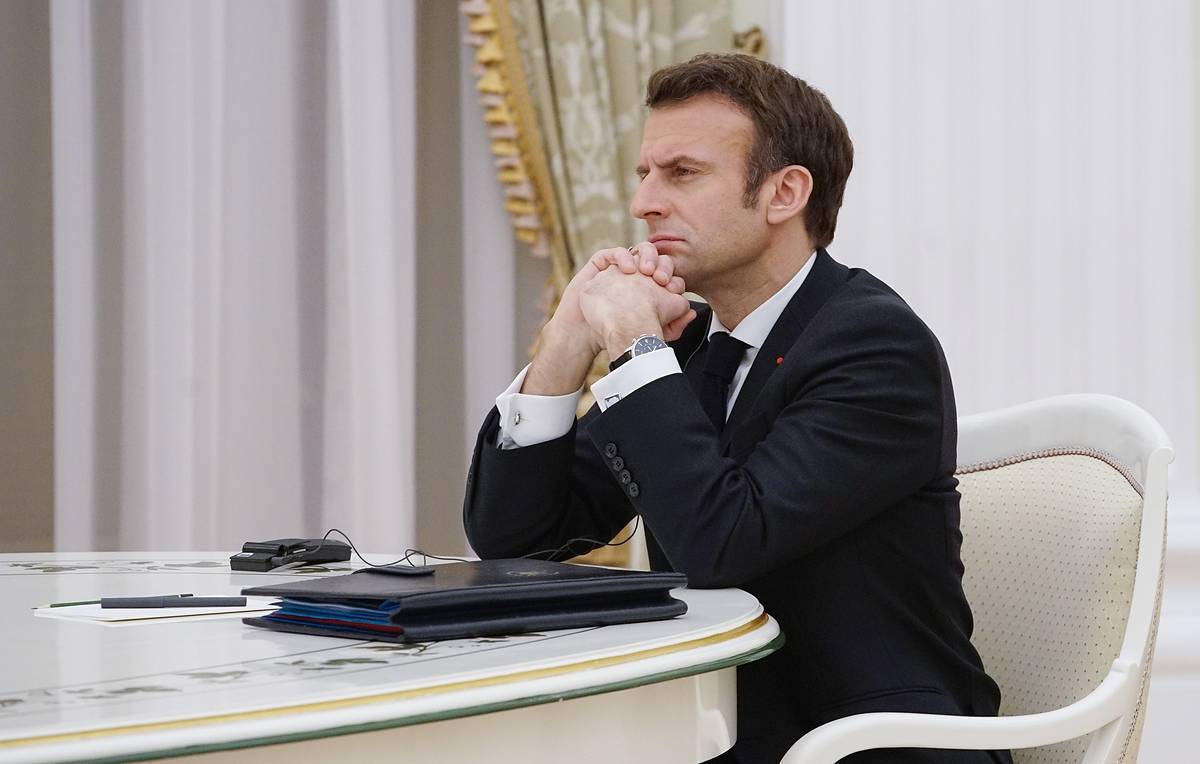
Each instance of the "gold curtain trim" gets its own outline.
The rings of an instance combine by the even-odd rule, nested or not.
[[[766,39],[759,25],[754,25],[743,31],[733,33],[733,49],[737,52],[753,56],[763,60],[767,60],[767,44]]]
[[[505,188],[505,204],[517,238],[530,246],[534,255],[551,258],[553,283],[557,292],[566,286],[572,274],[556,203],[556,199],[537,117],[528,89],[516,34],[507,0],[465,0],[459,9],[468,19],[467,43],[476,48],[477,89],[480,93],[498,179]]]

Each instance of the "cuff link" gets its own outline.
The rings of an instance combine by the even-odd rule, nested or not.
[[[521,415],[519,411],[513,414],[512,421],[513,426],[519,425],[521,421]]]

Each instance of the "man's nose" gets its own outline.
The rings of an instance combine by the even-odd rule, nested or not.
[[[667,206],[656,181],[652,177],[647,177],[639,184],[630,204],[630,213],[634,218],[647,219],[651,217],[664,217],[667,213]]]

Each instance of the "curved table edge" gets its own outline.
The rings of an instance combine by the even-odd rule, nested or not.
[[[785,643],[785,636],[773,619],[763,611],[758,617],[728,632],[701,638],[699,642],[732,640],[766,628],[774,628],[775,634],[768,642],[743,652],[704,663],[680,667],[632,678],[565,690],[517,697],[393,718],[316,728],[311,730],[272,734],[175,747],[148,747],[141,750],[128,749],[99,756],[72,757],[65,750],[62,757],[49,760],[94,762],[100,764],[112,762],[143,761],[265,746],[404,727],[501,711],[620,691],[738,666],[760,659],[778,650]],[[0,741],[0,761],[7,759],[7,754],[32,753],[42,746],[53,748],[60,744],[69,745],[138,730],[141,724],[78,732]],[[250,711],[207,716],[145,725],[156,730],[185,727],[198,727],[238,718],[250,718],[263,712]],[[318,702],[272,710],[272,714],[301,713],[326,704]],[[634,663],[649,657],[633,653],[623,663]],[[379,695],[358,699],[360,705],[379,701]],[[499,676],[510,681],[521,680],[522,674]],[[38,752],[55,756],[50,750]]]

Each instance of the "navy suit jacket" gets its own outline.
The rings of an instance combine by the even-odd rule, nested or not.
[[[956,459],[956,409],[947,363],[934,335],[895,292],[864,270],[845,268],[821,249],[811,271],[776,323],[750,369],[723,433],[718,436],[693,392],[688,377],[702,361],[708,314],[706,305],[673,347],[686,373],[659,378],[602,412],[595,407],[558,440],[512,450],[498,450],[498,413],[493,409],[479,434],[466,489],[464,520],[469,541],[482,557],[514,557],[558,547],[573,537],[608,540],[637,513],[644,519],[652,568],[684,572],[692,587],[740,587],[754,594],[784,630],[787,642],[776,654],[738,668],[739,710],[738,743],[729,761],[776,761],[797,738],[819,724],[851,714],[877,710],[996,715],[1000,694],[970,642],[972,616],[962,589]],[[1002,760],[1007,754],[958,754],[944,760]],[[578,543],[564,558],[596,546]],[[899,760],[893,750],[880,760]]]

